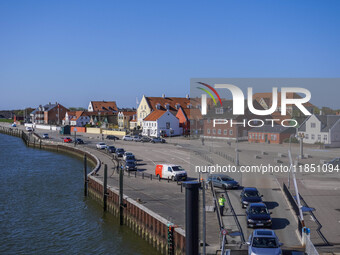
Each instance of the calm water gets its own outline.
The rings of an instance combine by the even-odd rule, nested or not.
[[[82,162],[75,158],[56,153],[28,148],[24,145],[21,139],[0,134],[0,254],[7,254],[147,254],[157,254],[155,250],[126,227],[120,227],[118,219],[109,214],[103,212],[99,204],[83,196],[83,175]]]

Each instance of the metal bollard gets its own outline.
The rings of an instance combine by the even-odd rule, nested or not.
[[[152,180],[152,173],[150,176],[150,180]]]
[[[144,179],[144,173],[142,173],[142,179]]]

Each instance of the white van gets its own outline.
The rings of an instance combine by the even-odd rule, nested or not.
[[[166,179],[170,178],[173,182],[174,181],[186,180],[187,176],[187,172],[180,166],[179,165],[167,164],[158,164],[160,165],[156,165],[155,171],[155,175],[158,177]]]

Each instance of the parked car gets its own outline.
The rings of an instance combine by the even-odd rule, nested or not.
[[[84,144],[84,142],[81,138],[77,138],[75,142],[77,144]]]
[[[16,123],[14,123],[10,126],[14,127],[17,127]]]
[[[150,142],[153,143],[165,143],[166,142],[165,139],[158,137],[154,138],[152,138]]]
[[[144,136],[140,138],[140,142],[144,143],[145,142],[150,142],[152,139],[148,137]]]
[[[325,163],[326,164],[333,165],[333,167],[339,167],[340,165],[340,158],[336,158],[332,160]]]
[[[64,143],[71,143],[72,141],[73,140],[69,137],[67,137],[63,139]]]
[[[119,140],[119,137],[112,135],[108,135],[107,134],[106,139],[113,140]]]
[[[116,152],[117,157],[123,157],[124,153],[125,152],[123,148],[117,148],[115,154]]]
[[[126,161],[124,165],[124,169],[127,171],[137,170],[137,167],[135,161]]]
[[[116,149],[115,146],[107,146],[106,149],[107,152],[111,153],[115,153]]]
[[[133,136],[133,141],[138,142],[140,142],[142,137],[138,135],[134,135],[136,136]]]
[[[34,130],[30,127],[26,127],[26,131],[30,132]]]
[[[124,160],[126,160],[126,157],[129,155],[133,155],[133,153],[131,152],[124,152],[123,159]]]
[[[168,179],[169,178],[173,181],[187,180],[187,173],[182,167],[178,165],[168,164],[158,164],[160,165],[156,165],[155,171],[155,175],[160,178]]]
[[[258,229],[253,231],[253,232],[249,237],[249,239],[247,243],[248,247],[248,255],[261,255],[265,254],[272,255],[281,255],[282,253],[280,246],[284,245],[283,244],[279,242],[279,240],[277,236],[273,230],[263,229]]]
[[[123,140],[126,141],[132,141],[133,139],[134,138],[129,135],[125,135],[124,137],[123,135]]]
[[[262,202],[262,199],[263,195],[260,195],[257,189],[253,187],[244,187],[240,195],[240,199],[242,207],[242,208],[246,208],[250,203],[255,203]]]
[[[103,142],[99,142],[101,143],[97,143],[96,146],[97,149],[105,149],[107,145]]]
[[[246,215],[247,227],[271,227],[272,225],[272,220],[269,212],[266,205],[263,203],[252,203],[250,204],[249,204],[246,210]]]
[[[232,178],[227,175],[223,174],[212,174],[208,176],[207,183],[209,186],[211,182],[215,188],[216,187],[224,189],[235,189],[239,188],[239,183]]]
[[[46,133],[42,135],[42,138],[45,139],[49,139],[49,135]]]
[[[136,159],[134,155],[127,155],[124,160],[127,161],[132,161],[136,163]]]

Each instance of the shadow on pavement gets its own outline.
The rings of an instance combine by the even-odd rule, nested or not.
[[[283,229],[287,226],[291,224],[290,223],[289,220],[288,220],[284,218],[272,218],[272,229],[274,230]]]

